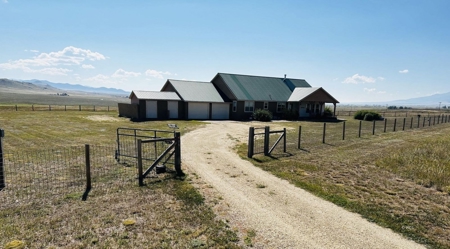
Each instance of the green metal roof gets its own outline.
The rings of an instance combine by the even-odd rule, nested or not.
[[[191,102],[219,102],[223,103],[224,101],[212,83],[210,82],[186,81],[169,79],[167,82],[171,84],[184,101]]]
[[[244,75],[221,73],[217,75],[221,77],[238,100],[268,101],[287,101],[296,87],[311,87],[305,80],[301,79],[282,78],[258,76]]]

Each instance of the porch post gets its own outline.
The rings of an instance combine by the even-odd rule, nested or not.
[[[333,103],[334,107],[334,111],[333,116],[336,117],[336,103]]]

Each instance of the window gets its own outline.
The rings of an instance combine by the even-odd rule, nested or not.
[[[277,112],[282,112],[286,107],[286,103],[282,102],[278,102],[277,105]]]
[[[232,107],[232,111],[235,112],[237,111],[237,101],[235,100],[234,99]]]
[[[245,101],[245,105],[244,110],[246,112],[253,112],[254,110],[254,102],[252,101]]]
[[[312,104],[308,103],[306,105],[306,113],[311,113],[311,105]]]
[[[269,105],[268,102],[264,102],[263,109],[266,109],[267,110]]]

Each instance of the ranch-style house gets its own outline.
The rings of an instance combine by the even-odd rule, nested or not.
[[[133,90],[130,95],[131,104],[119,103],[119,115],[136,120],[194,119],[199,120],[249,120],[253,112],[258,109],[265,109],[271,111],[275,118],[281,118],[286,109],[298,114],[299,119],[323,117],[326,102],[334,105],[333,117],[335,115],[337,100],[321,87],[312,87],[303,79],[282,78],[223,73],[219,73],[209,82],[189,81],[168,79],[160,91],[147,91]]]

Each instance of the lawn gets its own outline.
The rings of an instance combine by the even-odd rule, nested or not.
[[[18,199],[15,204],[1,206],[0,215],[0,248],[14,240],[22,240],[28,248],[203,248],[239,248],[239,239],[234,231],[230,230],[225,221],[218,220],[210,207],[205,204],[201,195],[191,184],[189,175],[181,178],[167,173],[155,179],[149,179],[144,187],[137,187],[137,179],[127,179],[134,184],[120,185],[118,179],[105,179],[108,188],[96,192],[95,185],[86,202],[82,201],[79,193],[60,195],[48,195],[43,198]],[[83,148],[84,144],[95,146],[115,147],[116,141],[116,128],[121,127],[148,129],[168,129],[166,121],[142,122],[134,123],[124,118],[119,118],[115,112],[61,111],[2,111],[0,117],[0,128],[5,130],[4,147],[4,154],[33,155],[19,159],[25,164],[32,157],[47,157],[40,152],[54,150],[59,153],[66,148],[78,147]],[[203,125],[203,122],[189,121],[169,121],[178,125],[180,133],[184,133]],[[131,220],[132,225],[127,225],[126,220]]]

